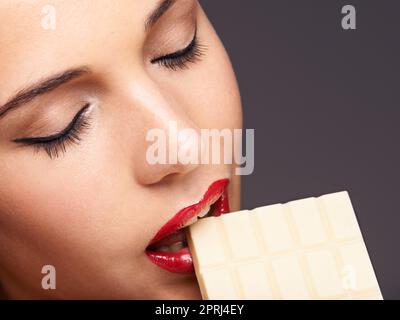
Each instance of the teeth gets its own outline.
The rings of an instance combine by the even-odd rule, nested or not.
[[[164,252],[170,252],[170,247],[166,246],[162,246],[158,248],[159,251]]]
[[[184,228],[194,223],[199,219],[197,218],[199,217],[195,216],[189,220],[182,228]]]
[[[163,252],[171,253],[172,252],[176,252],[180,250],[185,247],[184,243],[182,242],[178,242],[169,246],[162,246],[157,249],[158,251]]]
[[[198,215],[199,218],[201,218],[205,216],[209,212],[210,208],[211,207],[207,207],[203,209]]]
[[[199,218],[203,218],[204,217],[208,214],[210,210],[210,206],[207,206],[209,207],[205,207],[197,216],[195,216],[188,221],[182,228],[185,228],[192,224],[194,224]]]
[[[177,243],[176,243],[170,246],[169,249],[170,247],[170,252],[176,252],[182,249],[183,248],[184,248],[183,242],[179,242]]]

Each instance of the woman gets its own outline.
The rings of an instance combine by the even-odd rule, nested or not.
[[[0,283],[3,296],[9,299],[198,299],[200,295],[182,227],[194,220],[211,206],[214,215],[239,209],[240,183],[233,164],[216,164],[150,163],[145,156],[150,144],[145,135],[153,128],[167,129],[171,121],[181,128],[190,128],[200,132],[201,128],[230,129],[242,128],[241,104],[236,81],[226,52],[198,2],[194,0],[53,1],[50,7],[47,1],[21,1],[0,1],[0,58]],[[187,147],[188,141],[177,141]]]

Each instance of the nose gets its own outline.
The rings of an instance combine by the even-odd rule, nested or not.
[[[134,155],[135,171],[135,176],[138,183],[148,185],[158,183],[173,176],[184,176],[198,169],[202,152],[201,131],[190,117],[190,107],[185,105],[185,101],[180,101],[173,95],[163,90],[155,83],[150,80],[133,84],[130,89],[131,96],[134,101],[135,108],[140,108],[142,119],[140,124],[141,130],[140,137],[141,141],[135,141],[137,150]]]

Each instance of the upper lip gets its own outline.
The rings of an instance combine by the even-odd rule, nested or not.
[[[211,184],[201,199],[196,203],[186,207],[177,212],[167,223],[162,226],[150,242],[149,245],[153,244],[158,241],[177,231],[183,227],[189,221],[200,213],[204,209],[210,206],[216,202],[221,196],[229,183],[229,179],[223,179],[215,181]]]

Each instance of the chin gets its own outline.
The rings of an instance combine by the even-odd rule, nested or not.
[[[189,276],[182,276],[182,279],[173,282],[165,286],[160,287],[155,290],[147,295],[144,299],[155,300],[200,300],[202,299],[195,275],[194,274]]]

